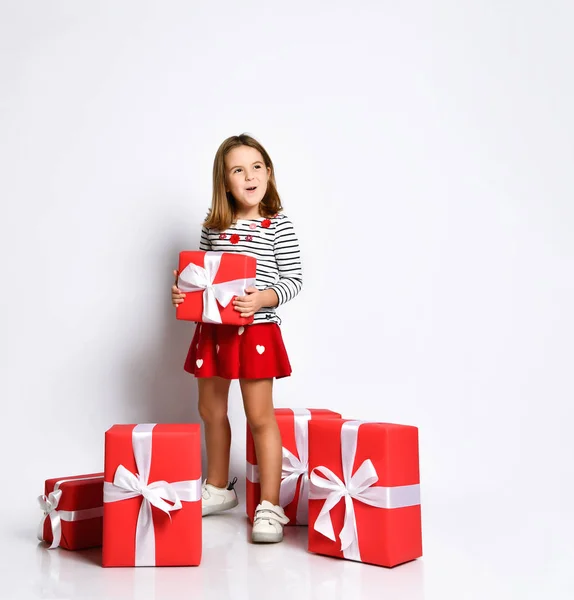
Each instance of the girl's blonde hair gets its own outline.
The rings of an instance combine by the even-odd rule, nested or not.
[[[252,137],[246,134],[229,137],[221,144],[215,156],[213,168],[213,187],[212,206],[204,223],[205,227],[223,231],[229,228],[236,217],[236,210],[235,201],[230,192],[226,192],[226,177],[225,158],[232,149],[241,146],[248,146],[254,148],[262,155],[265,166],[270,169],[270,173],[266,193],[259,206],[261,215],[265,217],[272,217],[282,209],[280,198],[276,187],[274,168],[271,158],[262,145]]]

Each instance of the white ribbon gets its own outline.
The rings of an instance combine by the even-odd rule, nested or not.
[[[141,424],[135,426],[132,432],[132,445],[138,474],[134,474],[120,464],[115,473],[113,483],[104,482],[104,503],[121,501],[142,496],[142,500],[136,526],[135,545],[135,566],[155,566],[155,534],[152,510],[152,505],[169,515],[171,511],[182,509],[182,502],[195,502],[201,500],[201,479],[181,481],[172,483],[164,481],[148,482],[152,458],[152,432],[155,424]]]
[[[343,473],[343,481],[325,466],[315,467],[311,473],[309,498],[326,500],[314,525],[314,529],[332,540],[336,541],[330,512],[343,497],[345,501],[345,513],[344,524],[339,536],[344,557],[353,560],[361,561],[358,540],[358,535],[354,504],[354,500],[379,508],[391,509],[416,505],[420,504],[420,484],[403,486],[383,487],[372,487],[379,478],[371,459],[365,460],[353,475],[352,473],[357,447],[358,430],[363,421],[348,421],[343,424],[341,431],[341,453]],[[324,476],[320,477],[317,472]]]
[[[210,252],[205,252],[204,267],[191,263],[185,267],[179,275],[177,286],[182,292],[194,292],[203,290],[203,307],[202,322],[222,324],[221,317],[217,302],[225,308],[234,296],[242,296],[247,288],[255,285],[255,278],[243,278],[214,284],[213,282],[219,269],[223,252]]]
[[[303,525],[308,524],[308,496],[309,490],[308,467],[308,423],[311,417],[309,409],[292,409],[294,414],[295,440],[298,458],[286,448],[282,446],[282,480],[280,486],[280,506],[284,508],[292,502],[295,496],[298,482],[301,478],[301,483],[296,516],[296,524]],[[246,461],[246,479],[252,483],[259,483],[259,466]]]
[[[308,409],[293,409],[294,417],[295,439],[298,458],[286,448],[282,447],[282,479],[280,487],[280,505],[284,507],[290,504],[294,499],[299,479],[301,479],[301,483],[296,516],[296,523],[305,526],[308,522],[308,498],[309,490],[308,467],[308,423],[312,416]]]
[[[103,476],[66,479],[57,481],[52,492],[47,495],[42,495],[38,497],[39,504],[44,513],[41,519],[37,532],[37,536],[40,541],[44,541],[44,537],[43,532],[46,519],[50,519],[53,540],[48,549],[52,549],[56,548],[60,545],[62,532],[61,527],[61,521],[71,522],[90,519],[103,516],[103,507],[101,506],[89,509],[85,509],[73,511],[68,511],[58,510],[58,506],[62,495],[61,485],[68,482],[99,479],[103,479]]]
[[[257,464],[253,464],[246,460],[246,477],[248,482],[255,483],[259,483],[260,479],[259,478],[259,469]]]

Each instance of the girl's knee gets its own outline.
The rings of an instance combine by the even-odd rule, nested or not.
[[[199,402],[198,407],[199,414],[203,422],[207,424],[220,423],[227,421],[227,407],[222,405],[208,402]]]
[[[274,414],[260,413],[254,411],[253,413],[246,415],[247,420],[251,430],[252,434],[255,435],[260,432],[268,430],[276,427],[276,422]]]

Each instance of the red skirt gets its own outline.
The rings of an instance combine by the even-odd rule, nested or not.
[[[276,323],[270,323],[242,326],[199,323],[196,328],[184,366],[185,370],[199,378],[218,376],[227,379],[247,379],[280,378],[291,375],[291,367],[279,327]]]

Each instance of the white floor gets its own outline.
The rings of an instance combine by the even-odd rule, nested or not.
[[[287,528],[284,543],[276,545],[253,545],[248,542],[249,527],[241,506],[229,513],[204,519],[204,546],[202,566],[194,568],[101,569],[99,549],[77,552],[44,549],[34,538],[35,523],[21,523],[4,514],[0,544],[0,596],[1,600],[54,599],[175,599],[184,598],[250,600],[261,598],[301,600],[381,598],[407,600],[482,599],[500,598],[521,600],[538,598],[557,600],[574,598],[574,528],[570,512],[537,511],[531,506],[523,512],[516,506],[489,506],[479,497],[440,507],[426,506],[424,513],[424,558],[392,569],[388,569],[309,554],[306,550],[306,528]]]

